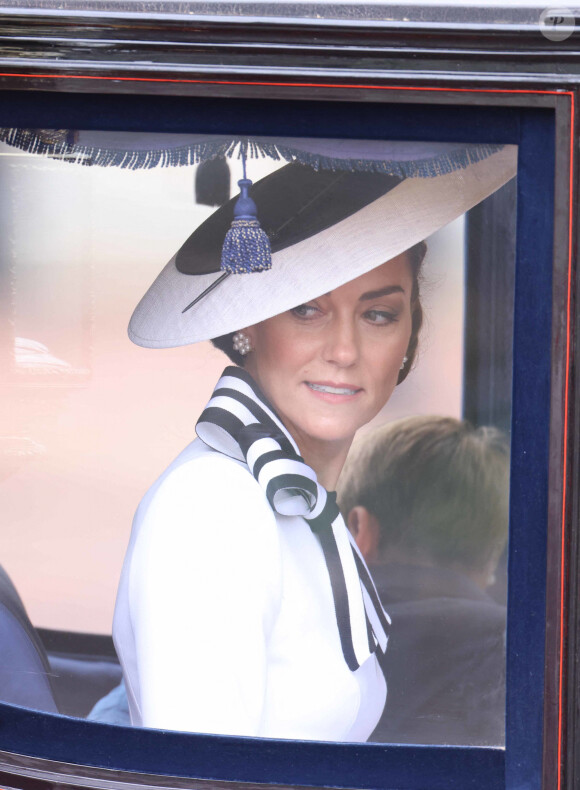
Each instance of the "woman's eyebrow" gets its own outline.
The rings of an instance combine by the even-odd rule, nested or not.
[[[398,285],[393,285],[374,291],[366,292],[359,297],[359,301],[363,301],[375,299],[384,296],[394,293],[403,293],[405,292],[402,286]]]

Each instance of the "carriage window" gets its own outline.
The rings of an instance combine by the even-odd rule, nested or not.
[[[222,138],[5,130],[0,135],[0,507],[4,520],[0,589],[21,630],[5,630],[13,645],[0,668],[0,700],[94,720],[189,729],[184,718],[136,720],[171,684],[166,676],[145,703],[127,664],[140,659],[139,644],[125,648],[123,625],[134,613],[117,614],[116,650],[111,639],[114,610],[136,508],[164,471],[194,440],[197,423],[226,365],[233,363],[209,339],[249,330],[241,339],[229,340],[307,461],[333,441],[346,451],[335,472],[318,478],[337,491],[342,516],[372,575],[390,622],[389,645],[383,657],[377,632],[370,637],[372,656],[387,678],[388,696],[357,728],[337,730],[338,709],[325,737],[312,739],[504,746],[508,507],[516,184],[511,147],[266,139],[236,143]],[[194,301],[179,282],[153,294],[141,313],[178,296],[170,331],[155,311],[149,349],[130,342],[126,326],[142,295],[182,249],[182,260],[210,260],[234,220],[232,209],[219,209],[239,194],[238,182],[247,177],[256,191],[257,221],[269,236],[273,269],[228,275],[206,299],[223,295],[224,319]],[[330,634],[319,650],[341,651],[336,624],[323,619],[334,602],[322,555],[308,553],[317,539],[307,525],[304,540],[309,572],[303,583],[324,588],[319,609],[300,601],[286,611],[283,603],[296,581],[296,533],[286,536],[287,525],[298,516],[278,513],[283,539],[263,533],[264,583],[244,580],[224,541],[215,567],[240,585],[240,600],[262,600],[261,617],[290,634],[292,617],[320,617],[319,629]],[[473,167],[485,172],[497,156],[505,162],[479,191],[443,211],[429,182]],[[338,275],[340,260],[320,279],[320,289],[306,287],[310,276],[291,278],[294,255],[316,279],[326,249],[343,227],[358,236],[352,275]],[[238,721],[228,720],[221,731],[218,715],[208,715],[208,732],[304,738],[298,724],[286,732],[280,707],[272,706],[271,728],[244,731]],[[15,670],[24,655],[40,669],[38,689],[22,683]],[[234,281],[275,283],[236,304]],[[141,507],[143,530],[149,529],[159,490]],[[222,275],[213,268],[176,276],[208,282]],[[285,658],[260,655],[274,678]],[[165,634],[167,655],[157,657],[162,668],[171,666],[172,636]],[[423,199],[438,217],[412,213]],[[200,653],[207,648],[201,623],[194,634]],[[218,546],[206,525],[201,545]],[[364,664],[339,683],[360,679]],[[290,275],[277,279],[276,266],[287,266]],[[122,681],[119,644],[130,689]],[[343,181],[353,177],[347,206]],[[182,327],[205,325],[190,337]],[[146,331],[141,317],[132,339]],[[318,196],[335,189],[332,203]],[[250,691],[246,709],[258,704]],[[276,601],[263,601],[266,588]]]

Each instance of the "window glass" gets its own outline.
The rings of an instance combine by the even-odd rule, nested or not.
[[[105,721],[127,721],[127,699],[110,636],[117,592],[135,510],[148,489],[195,436],[195,426],[228,360],[210,341],[152,350],[130,343],[126,326],[139,299],[192,233],[217,211],[215,205],[237,195],[244,164],[239,156],[191,165],[201,144],[188,138],[77,132],[39,138],[50,156],[31,153],[30,136],[5,133],[0,151],[1,292],[0,349],[6,373],[1,384],[0,505],[3,516],[3,585],[50,683],[24,700],[8,678],[2,700],[48,710]],[[269,330],[249,333],[258,350],[249,351],[250,364],[297,445],[326,427],[297,424],[304,419],[268,371],[281,369],[289,379],[317,367],[306,385],[324,408],[356,410],[345,402],[380,389],[366,413],[336,485],[343,516],[371,570],[383,604],[392,621],[385,660],[388,693],[383,715],[372,709],[367,721],[327,740],[504,745],[506,562],[513,281],[514,182],[501,177],[458,210],[444,210],[418,251],[423,322],[416,351],[403,346],[400,364],[407,378],[392,389],[380,371],[393,364],[386,350],[418,303],[409,261],[400,251],[402,277],[377,298],[374,280],[362,296],[329,279],[321,293],[291,314],[301,329],[283,328],[280,348]],[[243,580],[240,601],[264,598],[264,584],[276,599],[265,607],[259,633],[276,630],[284,585],[295,570],[281,548],[262,539],[264,580]],[[293,247],[317,260],[310,246],[331,229],[364,215],[368,202],[341,219],[308,210],[307,190],[298,199],[314,226],[288,241],[282,221],[272,243],[274,257]],[[350,159],[342,141],[266,140],[261,151],[281,150],[302,167],[328,165],[329,149],[339,159],[360,160],[354,141]],[[299,738],[301,730],[284,732],[277,717],[288,699],[273,707],[273,728],[242,732],[240,723],[208,715],[208,731]],[[284,159],[250,155],[245,170],[254,183],[286,166]],[[404,211],[384,205],[393,236],[414,225]],[[177,601],[165,620],[186,623],[200,601]],[[188,685],[189,677],[165,679],[146,700],[153,708],[165,689]],[[171,664],[172,633],[169,629],[158,666],[147,668],[155,675]],[[271,211],[297,216],[291,188]],[[178,715],[153,725],[179,730],[192,728]],[[247,686],[240,710],[258,706],[259,694]],[[243,651],[229,650],[223,667],[244,664]],[[370,244],[378,224],[374,214],[358,245]],[[279,671],[285,653],[266,659],[265,673]],[[307,556],[313,580],[324,566],[322,556]],[[300,357],[304,336],[327,339]],[[354,693],[364,700],[367,679],[360,668]],[[228,542],[222,543],[219,572],[232,561]],[[196,551],[213,544],[208,523]],[[133,714],[145,690],[131,688]],[[416,143],[400,161],[419,161]],[[241,329],[255,325],[243,305]],[[464,166],[445,151],[449,171]],[[215,602],[223,593],[209,584],[207,598]],[[483,165],[497,153],[486,151],[478,164]],[[206,197],[221,182],[223,195]],[[185,297],[175,306],[180,315],[189,300]],[[198,651],[208,650],[199,631]],[[206,150],[224,141],[211,138]],[[207,325],[221,326],[211,314]]]

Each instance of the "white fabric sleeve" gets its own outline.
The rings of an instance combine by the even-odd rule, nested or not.
[[[185,731],[257,736],[260,732],[266,684],[268,637],[274,624],[281,597],[281,560],[276,520],[262,490],[246,469],[219,455],[187,462],[170,473],[158,488],[144,515],[131,564],[129,597],[136,647],[144,726]]]

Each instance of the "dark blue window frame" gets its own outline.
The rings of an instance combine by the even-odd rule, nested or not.
[[[548,462],[550,395],[555,115],[551,109],[533,108],[412,104],[240,100],[2,91],[0,95],[0,127],[80,128],[266,135],[405,139],[518,144],[516,280],[515,284],[511,504],[509,572],[506,750],[490,748],[289,742],[144,730],[114,727],[0,705],[0,750],[71,763],[128,771],[229,781],[407,790],[497,790],[535,786],[541,777],[543,713]]]

